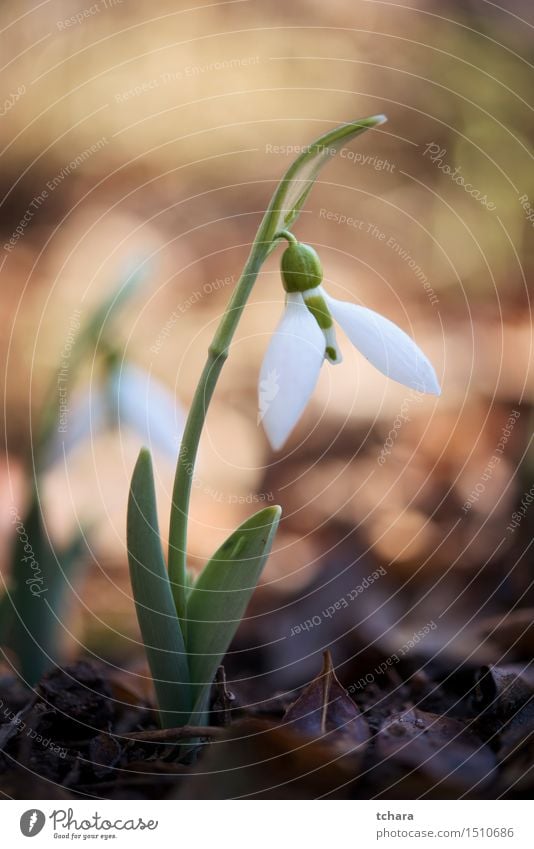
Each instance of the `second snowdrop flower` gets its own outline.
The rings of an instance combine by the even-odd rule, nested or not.
[[[291,233],[279,234],[291,242],[282,257],[281,270],[286,299],[284,314],[270,342],[261,368],[259,386],[259,417],[274,450],[281,448],[301,416],[314,390],[324,359],[335,365],[342,361],[336,337],[334,322],[339,324],[352,343],[377,369],[390,378],[418,391],[438,395],[441,391],[434,369],[425,355],[407,334],[388,319],[365,307],[332,298],[322,287],[322,267],[317,253],[309,246],[298,242]]]

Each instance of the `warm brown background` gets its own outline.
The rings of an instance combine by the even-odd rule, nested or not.
[[[382,378],[345,344],[343,367],[325,367],[315,397],[287,448],[287,461],[272,455],[256,418],[256,385],[260,361],[283,304],[276,256],[270,259],[255,288],[214,401],[201,451],[190,533],[192,564],[199,566],[233,528],[256,508],[250,494],[272,498],[283,505],[285,517],[257,604],[277,609],[321,574],[327,580],[347,568],[349,588],[380,563],[389,570],[379,594],[402,588],[399,622],[385,640],[427,622],[456,600],[433,639],[442,647],[471,615],[476,623],[514,603],[530,584],[528,561],[517,562],[517,535],[505,532],[515,505],[533,481],[527,451],[533,395],[531,314],[533,231],[518,197],[534,198],[532,95],[532,10],[527,3],[507,4],[507,12],[482,2],[414,2],[409,5],[361,0],[279,3],[256,0],[210,4],[97,0],[80,23],[64,23],[84,6],[82,1],[4,4],[0,13],[3,102],[0,178],[2,245],[7,241],[31,202],[72,159],[104,138],[99,149],[52,191],[11,253],[1,252],[1,351],[5,372],[6,454],[2,461],[4,510],[24,501],[24,472],[30,449],[30,420],[37,418],[75,309],[87,316],[133,255],[154,254],[153,277],[116,323],[128,359],[156,374],[188,407],[209,341],[273,188],[292,158],[271,146],[300,145],[345,120],[385,111],[390,122],[350,146],[360,160],[337,159],[326,166],[295,229],[300,238],[319,247],[330,291],[380,310],[410,332],[431,358],[442,380],[443,396],[414,403],[384,466],[376,459],[409,391]],[[129,478],[139,444],[134,434],[100,438],[71,455],[67,473],[57,468],[42,483],[51,534],[63,540],[77,521],[96,524],[91,538],[94,555],[71,615],[73,634],[93,650],[131,652],[124,635],[136,634],[125,561],[124,516]],[[482,477],[513,409],[521,413],[500,462],[467,516],[461,506]],[[449,178],[424,152],[430,142],[445,150],[443,158],[496,207],[492,212]],[[166,532],[173,467],[164,457],[157,460],[162,527]],[[263,634],[284,632],[301,614],[262,618]],[[432,297],[403,258],[386,243],[394,239],[428,276]],[[158,354],[149,351],[174,310],[182,313]],[[461,632],[462,651],[478,649],[483,624]],[[361,230],[327,219],[321,209],[362,220]],[[374,638],[398,617],[398,611],[373,617]],[[204,285],[227,277],[230,282],[199,298]],[[2,550],[6,549],[12,525],[4,517]],[[366,615],[375,607],[371,592],[361,601]],[[478,592],[457,596],[472,578]],[[488,598],[505,573],[505,589]],[[349,565],[364,550],[365,561]]]

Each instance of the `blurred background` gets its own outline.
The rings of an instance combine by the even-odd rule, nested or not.
[[[272,454],[257,418],[257,380],[263,354],[284,305],[276,252],[265,264],[237,333],[209,414],[196,474],[189,541],[191,567],[198,569],[235,526],[266,502],[280,503],[285,513],[271,558],[228,665],[262,692],[299,685],[316,673],[321,649],[331,646],[345,684],[430,622],[437,624],[411,655],[417,664],[426,656],[444,667],[532,656],[532,510],[516,513],[532,485],[532,292],[534,204],[532,81],[534,11],[529,4],[416,0],[408,5],[372,0],[295,1],[247,0],[199,4],[124,0],[3,4],[0,14],[2,57],[0,196],[1,347],[4,406],[1,549],[3,581],[8,585],[14,530],[10,509],[26,510],[35,463],[35,448],[48,404],[62,400],[67,409],[64,434],[39,472],[38,495],[51,545],[62,546],[80,527],[86,535],[84,567],[68,585],[61,621],[64,657],[85,655],[141,669],[144,664],[129,585],[125,547],[125,509],[130,476],[144,434],[144,379],[170,396],[150,406],[169,438],[154,445],[162,532],[166,537],[174,466],[172,438],[191,400],[212,334],[235,285],[271,193],[302,145],[344,121],[384,112],[389,122],[357,139],[325,167],[294,230],[320,252],[330,293],[378,310],[412,335],[434,364],[444,389],[441,398],[421,397],[383,378],[341,337],[344,365],[324,368],[312,402],[283,452]],[[96,427],[103,337],[107,348],[138,375],[113,427]],[[104,315],[99,337],[74,376],[68,352],[81,327],[139,263],[144,278],[120,309]],[[330,617],[322,614],[380,567],[380,578]],[[295,626],[320,615],[322,625],[295,635]]]

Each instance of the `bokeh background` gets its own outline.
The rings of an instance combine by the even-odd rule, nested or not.
[[[528,2],[432,2],[232,0],[218,3],[53,0],[2,5],[0,35],[3,55],[0,180],[0,337],[5,425],[2,458],[2,577],[9,585],[9,556],[14,531],[8,510],[27,501],[35,438],[73,322],[86,320],[132,263],[147,261],[147,279],[106,328],[127,361],[163,383],[185,411],[192,397],[209,341],[237,280],[269,197],[300,146],[343,121],[385,112],[389,123],[365,134],[325,167],[294,230],[320,251],[330,292],[378,310],[410,332],[435,365],[444,391],[440,398],[418,396],[378,375],[342,338],[344,365],[324,368],[312,402],[284,451],[274,456],[257,421],[257,382],[262,356],[284,305],[276,254],[265,264],[242,321],[209,414],[195,481],[189,542],[191,566],[198,569],[237,524],[266,502],[281,503],[285,513],[273,553],[229,663],[248,675],[260,692],[296,686],[317,672],[320,649],[331,646],[345,683],[430,621],[438,624],[413,652],[414,664],[429,656],[445,666],[531,656],[532,510],[510,531],[513,514],[532,485],[532,288],[534,192],[532,94],[534,13]],[[57,545],[78,526],[88,530],[84,567],[71,585],[62,618],[65,658],[83,654],[140,670],[144,664],[129,586],[125,546],[125,506],[141,435],[128,426],[92,432],[40,475],[39,492],[48,534]],[[351,605],[302,635],[291,637],[292,628],[333,604],[380,566],[386,572]],[[166,537],[174,467],[170,452],[155,450],[161,525]],[[98,382],[97,345],[67,395],[71,406]],[[23,220],[23,235],[9,242]]]

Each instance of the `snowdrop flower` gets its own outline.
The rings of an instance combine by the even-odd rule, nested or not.
[[[145,370],[128,363],[112,365],[102,381],[88,391],[80,392],[65,411],[55,435],[46,453],[45,467],[51,466],[75,449],[80,444],[96,438],[104,432],[115,429],[128,431],[136,434],[140,442],[150,447],[152,451],[166,456],[174,461],[179,449],[185,423],[185,412],[170,391],[159,381]]]
[[[110,408],[114,415],[114,423],[120,430],[125,429],[134,432],[142,443],[150,448],[152,452],[158,452],[174,461],[179,450],[185,424],[185,413],[175,397],[160,381],[148,372],[126,362],[121,368],[116,368],[112,374],[107,388]]]
[[[319,258],[312,247],[298,242],[291,234],[283,233],[290,243],[282,256],[281,269],[286,296],[285,311],[271,339],[261,368],[259,384],[259,411],[258,420],[262,422],[271,446],[276,450],[282,447],[304,410],[314,390],[324,359],[336,365],[342,360],[337,341],[334,320],[340,326],[354,346],[381,372],[395,381],[422,392],[439,395],[441,391],[434,369],[428,359],[408,335],[388,319],[370,309],[331,297],[322,287],[322,270]]]

